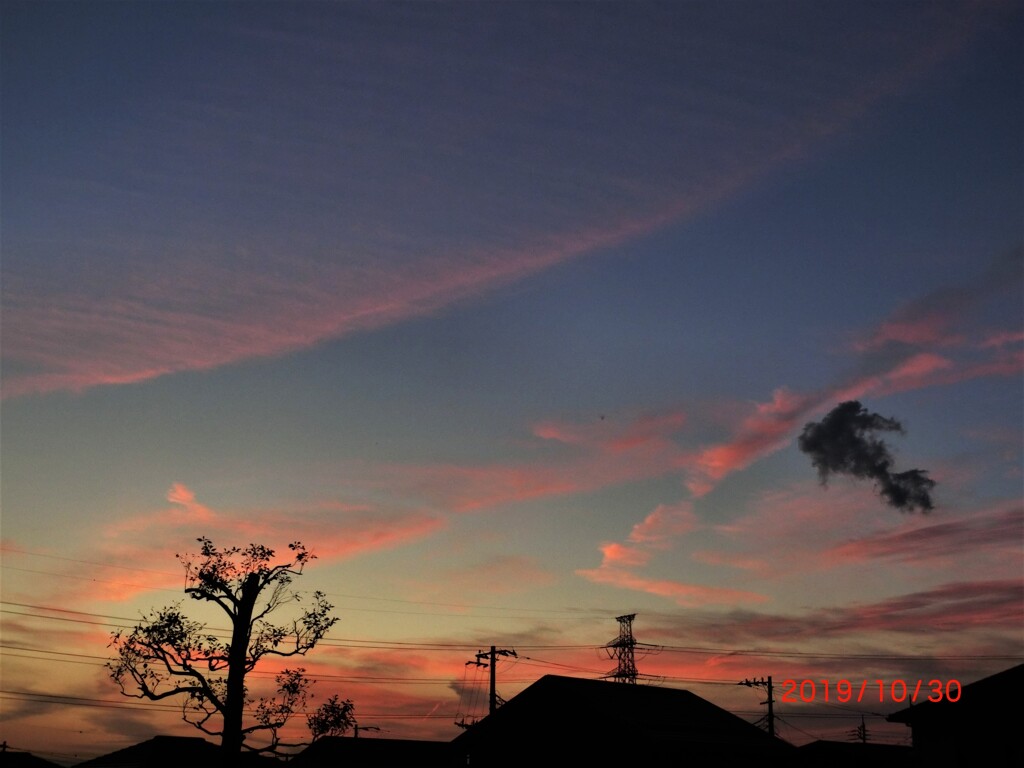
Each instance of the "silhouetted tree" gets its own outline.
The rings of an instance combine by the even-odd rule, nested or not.
[[[353,705],[351,700],[340,700],[339,696],[335,695],[330,698],[313,713],[307,717],[307,724],[312,735],[313,742],[324,736],[341,736],[355,724],[355,719],[353,713]]]
[[[186,570],[186,593],[193,599],[217,605],[230,620],[230,639],[226,640],[207,629],[205,624],[186,618],[179,603],[147,615],[129,632],[120,630],[112,634],[111,644],[118,658],[107,665],[123,694],[155,701],[183,695],[183,719],[209,735],[220,736],[226,764],[231,764],[244,746],[255,751],[275,751],[281,744],[279,732],[293,714],[304,711],[312,682],[301,668],[284,670],[276,676],[277,696],[256,698],[250,696],[244,680],[264,656],[301,656],[311,650],[338,620],[329,614],[333,607],[321,592],[314,592],[311,605],[287,625],[272,624],[267,617],[285,604],[302,602],[299,594],[289,589],[292,581],[314,557],[300,542],[291,543],[288,562],[273,564],[274,551],[262,545],[219,549],[204,536],[199,555],[177,555]],[[351,701],[340,702],[336,695],[309,717],[308,724],[325,723],[332,733],[342,732],[353,723]],[[269,737],[269,744],[261,747],[245,745],[245,739],[256,732]],[[251,712],[251,721],[246,725],[245,711]]]

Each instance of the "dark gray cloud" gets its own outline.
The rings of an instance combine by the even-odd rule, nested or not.
[[[893,472],[893,458],[886,443],[875,434],[883,432],[904,433],[900,421],[867,411],[859,401],[846,401],[838,405],[820,421],[807,423],[798,439],[799,449],[809,455],[823,484],[833,473],[874,480],[880,495],[892,506],[903,511],[921,510],[926,513],[934,508],[930,491],[936,483],[927,476],[927,471],[918,469]]]

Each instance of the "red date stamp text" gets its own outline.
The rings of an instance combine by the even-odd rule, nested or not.
[[[957,702],[961,695],[961,686],[958,680],[910,680],[894,679],[890,683],[880,679],[869,680],[787,679],[783,681],[782,703],[809,703],[817,700],[840,703],[874,701],[879,703],[892,702],[942,701]]]

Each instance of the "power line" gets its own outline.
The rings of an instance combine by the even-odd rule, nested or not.
[[[101,562],[78,559],[22,549],[13,548],[8,546],[0,546],[0,552],[8,552],[14,554],[18,554],[89,565],[125,570],[151,573],[169,576],[179,576],[180,574],[153,569],[144,568],[136,566],[126,566],[108,562]]]
[[[113,621],[93,621],[60,616],[50,616],[40,613],[17,611],[0,607],[0,613],[4,613],[39,619],[62,621],[92,625],[128,628],[146,620],[144,616],[133,618],[125,617],[8,601],[0,601],[4,604],[44,611],[58,612],[111,620]],[[367,640],[351,638],[326,638],[320,642],[324,645],[340,647],[379,649],[387,649],[410,648],[423,651],[431,650],[468,651],[478,647],[477,645],[454,643],[438,643],[403,641]],[[523,646],[531,649],[554,650],[568,650],[589,649],[597,647],[592,645],[561,645],[542,644]],[[219,627],[210,627],[206,630],[227,638],[228,629]],[[119,624],[114,622],[129,622],[129,624]]]
[[[451,678],[439,678],[386,676],[337,675],[319,673],[312,676],[316,682],[348,683],[363,685],[420,685],[429,686],[448,685],[452,682]],[[108,660],[101,657],[92,657],[103,660],[92,661],[69,658],[48,658],[48,656],[76,655],[78,654],[67,654],[57,651],[32,650],[36,653],[47,654],[47,656],[35,656],[18,653],[3,653],[4,657],[17,658],[40,662],[77,664],[95,667],[105,667]],[[246,676],[270,679],[277,677],[278,671],[251,670]],[[515,684],[528,684],[536,681],[531,678],[506,678],[505,682]]]
[[[780,716],[776,715],[776,720],[783,723],[788,727],[801,733],[804,735],[816,740],[821,738],[820,736],[813,734],[794,725],[784,718]]]
[[[590,669],[573,665],[569,665],[550,661],[542,660],[529,656],[521,655],[518,662],[530,666],[548,666],[563,669],[591,674],[599,675],[603,674],[603,670]]]
[[[915,655],[901,654],[845,654],[809,651],[774,651],[768,650],[660,645],[653,647],[663,652],[782,658],[835,658],[869,660],[914,661],[1017,661],[1024,660],[1024,655],[1016,654]],[[478,646],[471,644],[373,640],[353,638],[326,638],[321,642],[325,646],[382,650],[415,649],[421,651],[470,651]],[[0,612],[34,618],[121,628],[129,628],[142,621],[144,617],[130,618],[55,607],[8,601],[0,601],[4,605],[108,619],[113,621],[93,621],[17,611],[0,607]],[[524,650],[570,650],[603,649],[607,646],[589,644],[548,644],[528,645],[516,644]],[[229,631],[224,628],[210,627],[209,631],[225,633]],[[118,624],[113,622],[130,622],[127,624]]]
[[[181,713],[181,706],[169,705],[140,699],[136,701],[121,701],[88,697],[79,697],[28,691],[14,691],[0,688],[0,700],[6,699],[12,701],[27,701],[41,703],[52,703],[56,705],[79,706],[88,706],[102,708],[125,709],[144,708],[148,710],[156,710]],[[452,716],[444,714],[406,715],[367,713],[360,716],[375,719],[411,719],[415,720],[432,719],[446,719]],[[296,715],[311,714],[306,710],[295,710]],[[256,710],[249,709],[245,711],[251,714]]]
[[[19,658],[41,661],[58,661],[64,663],[76,663],[102,667],[112,658],[103,656],[4,644],[0,644],[0,657]],[[341,675],[319,673],[315,675],[317,681],[365,684],[438,685],[446,685],[452,682],[451,678],[428,677]],[[599,676],[603,675],[603,671],[524,656],[520,656],[518,663],[533,667],[561,669]],[[696,685],[735,686],[735,681],[730,679],[698,678],[664,675],[658,675],[658,681]],[[878,713],[823,701],[820,705],[851,713],[850,717],[866,714],[882,716]],[[50,656],[68,656],[72,659],[50,659],[10,652],[11,650]],[[533,678],[505,678],[505,682],[513,684],[526,684],[534,682]],[[256,669],[250,672],[253,676],[271,678],[278,673]]]
[[[804,713],[793,711],[789,711],[785,716],[794,719],[813,719],[836,720],[849,720],[860,717],[860,715],[831,713],[812,712]],[[731,710],[733,714],[745,716],[760,716],[764,714],[760,711],[739,710]],[[879,713],[864,713],[864,717],[871,717],[884,718],[885,716]]]
[[[72,663],[101,667],[112,659],[109,657],[38,648],[0,644],[0,657],[17,658],[40,661]],[[317,681],[347,682],[369,684],[386,684],[390,683],[435,685],[452,683],[451,678],[431,678],[392,676],[374,676],[315,674]],[[521,656],[519,663],[529,666],[544,668],[550,667],[600,676],[603,671]],[[658,676],[658,679],[665,682],[730,686],[734,685],[733,680],[664,676]],[[526,684],[534,682],[534,678],[505,678],[505,682],[515,684]],[[259,677],[273,677],[278,673],[260,670],[253,670],[248,674]],[[38,656],[26,655],[29,653],[73,657],[69,659],[52,659]],[[11,650],[27,653],[10,653]],[[76,659],[87,659],[82,662]]]
[[[56,651],[4,644],[0,644],[0,649],[5,649],[39,653],[56,654],[91,659],[108,660],[109,657],[107,657],[69,652]]]

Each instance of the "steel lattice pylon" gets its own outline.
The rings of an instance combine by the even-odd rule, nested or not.
[[[619,636],[606,645],[610,658],[617,660],[617,669],[607,677],[616,681],[632,684],[636,684],[638,673],[635,662],[634,650],[637,643],[632,632],[632,622],[637,614],[630,614],[616,617],[620,625]]]

